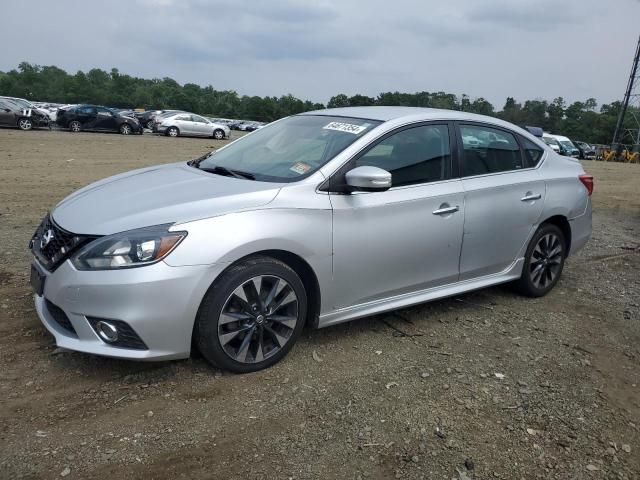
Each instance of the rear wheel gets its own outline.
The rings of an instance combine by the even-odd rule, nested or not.
[[[213,135],[214,139],[219,140],[225,139],[224,138],[224,131],[220,129],[216,129],[213,133]]]
[[[18,126],[21,130],[25,130],[25,131],[33,129],[33,125],[32,121],[28,118],[20,118],[18,122]]]
[[[79,121],[74,120],[69,123],[69,128],[71,132],[80,132],[81,128],[81,125]]]
[[[171,137],[175,137],[179,136],[179,131],[177,127],[169,127],[167,130],[167,135]]]
[[[128,135],[131,134],[132,130],[131,126],[129,124],[125,123],[121,125],[119,129],[120,133],[124,135]]]
[[[296,273],[284,263],[269,257],[255,257],[233,266],[214,283],[205,296],[196,319],[196,341],[200,351],[207,360],[214,365],[238,373],[245,373],[264,369],[276,363],[286,355],[302,332],[306,315],[306,293],[302,282]]]
[[[154,125],[154,121],[153,120],[149,120],[146,124],[146,128],[150,130],[152,130]]]
[[[561,229],[554,224],[542,224],[536,232],[530,242],[525,255],[525,262],[521,277],[516,283],[516,287],[522,294],[532,297],[540,297],[546,295],[556,284],[561,276],[566,255],[566,239]]]

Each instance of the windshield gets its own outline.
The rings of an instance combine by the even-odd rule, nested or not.
[[[287,118],[259,129],[224,148],[207,156],[194,166],[204,169],[213,169],[220,167],[249,174],[258,181],[285,182],[293,182],[310,175],[351,144],[381,123],[374,120],[327,116],[300,115]]]
[[[560,141],[561,144],[565,147],[570,149],[574,149],[575,147],[571,141]]]
[[[543,137],[543,141],[548,145],[554,145],[559,146],[559,145],[558,141],[554,138],[550,137]]]

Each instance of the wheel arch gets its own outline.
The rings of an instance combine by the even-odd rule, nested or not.
[[[217,278],[221,277],[224,273],[238,264],[256,257],[270,257],[282,262],[292,269],[301,279],[308,297],[307,300],[308,311],[305,326],[313,328],[318,327],[321,304],[321,293],[318,279],[315,272],[308,262],[298,255],[289,251],[276,249],[268,249],[255,252],[244,256],[232,262],[221,272],[206,290],[205,295],[213,286],[216,282]],[[191,336],[191,352],[197,351],[195,340],[197,332],[197,322],[194,320]],[[205,297],[203,296],[198,307],[199,312]]]
[[[554,215],[541,222],[541,225],[546,224],[551,224],[557,226],[562,232],[565,238],[565,243],[567,257],[570,253],[572,241],[572,233],[570,224],[566,216],[562,215]]]
[[[232,267],[253,257],[265,256],[273,258],[284,263],[296,272],[302,281],[308,297],[307,300],[308,310],[305,324],[313,328],[317,328],[319,318],[321,302],[321,295],[318,278],[315,272],[308,262],[298,255],[287,250],[271,249],[258,251],[245,256],[232,263],[227,269]]]

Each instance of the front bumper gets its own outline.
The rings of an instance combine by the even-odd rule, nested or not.
[[[185,358],[190,355],[191,341],[194,322],[200,303],[211,283],[225,267],[224,265],[205,265],[172,267],[163,262],[139,268],[108,271],[77,271],[68,260],[53,272],[47,272],[34,258],[33,265],[46,277],[43,296],[34,295],[36,311],[43,324],[53,335],[58,346],[72,350],[110,357],[139,360],[163,360]],[[125,321],[144,343],[147,349],[125,348],[111,345],[102,340],[94,330],[88,318]],[[64,328],[57,319],[61,310],[65,314],[73,328]]]

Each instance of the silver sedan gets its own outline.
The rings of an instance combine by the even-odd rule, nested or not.
[[[160,117],[153,127],[154,132],[161,133],[172,137],[183,136],[194,136],[211,137],[220,140],[229,137],[230,130],[228,126],[223,124],[215,123],[199,115],[186,112],[179,112],[172,115]]]
[[[584,247],[591,234],[591,198],[593,180],[576,160],[559,156],[539,138],[499,119],[452,111],[391,107],[365,107],[314,111],[279,120],[198,160],[146,168],[104,179],[69,195],[47,215],[32,237],[32,282],[37,313],[60,347],[99,355],[142,360],[188,358],[193,344],[213,364],[239,373],[266,368],[283,358],[306,327],[319,328],[510,281],[526,296],[543,297],[558,283],[567,257]]]

